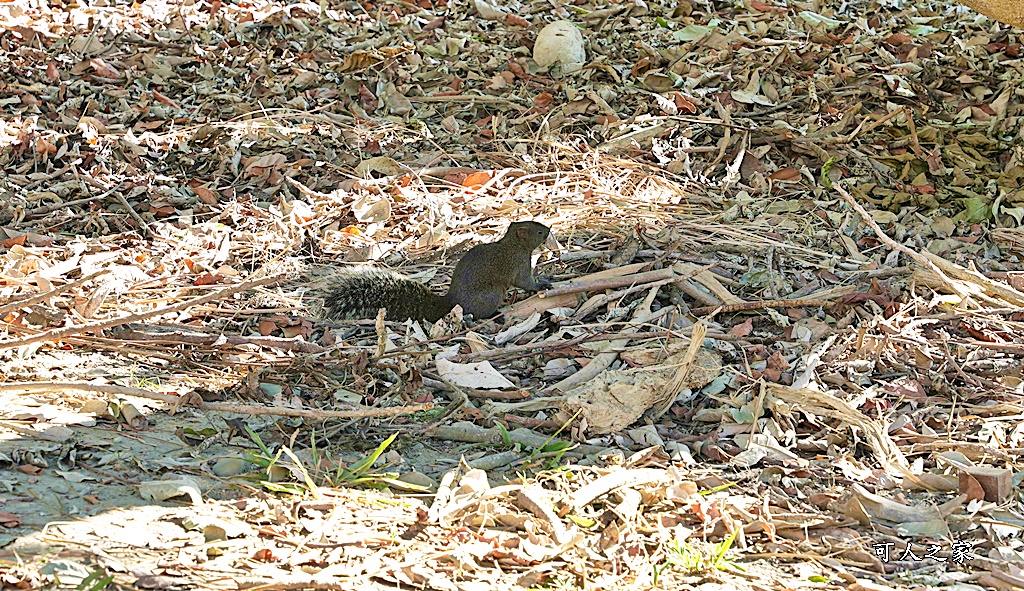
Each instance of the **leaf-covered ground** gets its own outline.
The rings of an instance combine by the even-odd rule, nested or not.
[[[1022,438],[1024,147],[1022,33],[953,5],[918,3],[614,2],[236,2],[50,3],[0,0],[0,195],[0,587],[159,588],[572,588],[1023,587],[1019,477]],[[419,323],[331,322],[318,315],[317,288],[334,268],[357,261],[389,266],[442,290],[457,256],[523,218],[548,223],[556,240],[540,250],[537,272],[557,282],[542,298],[520,293],[499,321]],[[586,61],[544,68],[534,62],[533,46],[543,26],[570,21],[583,33]]]

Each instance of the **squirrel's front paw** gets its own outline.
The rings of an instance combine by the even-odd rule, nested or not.
[[[551,288],[552,284],[551,280],[538,278],[534,280],[537,285],[537,291],[546,290]]]

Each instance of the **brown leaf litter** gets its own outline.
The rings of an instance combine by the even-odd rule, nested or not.
[[[92,579],[143,588],[431,588],[739,586],[743,587],[973,585],[1018,588],[1022,365],[1022,185],[1021,33],[945,4],[859,1],[840,5],[656,3],[327,2],[40,3],[0,2],[0,321],[0,460],[6,485],[0,503],[0,588],[30,588]],[[381,319],[332,324],[319,318],[309,289],[320,273],[350,262],[390,266],[428,284],[444,284],[452,262],[473,245],[500,237],[508,220],[537,219],[553,227],[556,243],[538,257],[538,273],[557,282],[548,292],[510,301],[501,322],[391,323]],[[533,60],[538,32],[558,20],[582,32],[585,62],[542,67]],[[353,484],[387,485],[384,492],[349,489]]]

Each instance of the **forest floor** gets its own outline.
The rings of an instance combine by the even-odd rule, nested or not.
[[[1024,188],[1024,34],[956,6],[931,2],[557,2],[194,0],[137,3],[0,0],[0,499],[0,588],[287,589],[723,588],[1024,588],[1020,482],[1024,443]],[[535,268],[555,286],[540,295],[517,293],[496,320],[447,317],[437,323],[324,319],[317,289],[328,275],[353,262],[387,266],[443,291],[454,261],[472,245],[497,239],[511,220],[538,220],[553,228]],[[562,61],[546,67],[533,48],[545,24],[568,20],[583,46],[556,48]]]

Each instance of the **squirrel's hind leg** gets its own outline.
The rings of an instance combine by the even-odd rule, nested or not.
[[[463,306],[464,313],[472,315],[475,319],[480,320],[486,319],[494,316],[504,297],[503,293],[494,290],[493,292],[477,292],[471,303],[459,302],[454,302]]]

